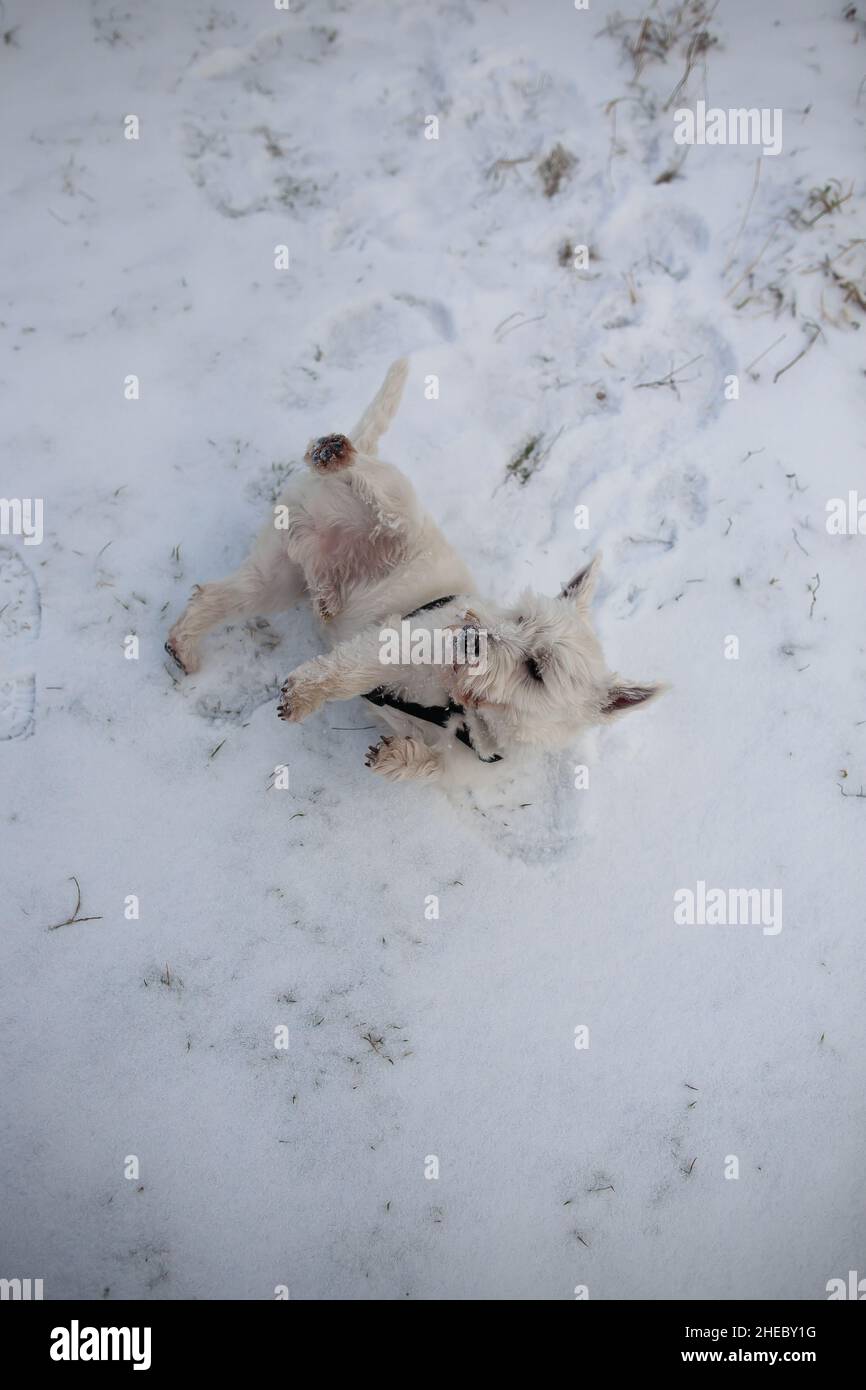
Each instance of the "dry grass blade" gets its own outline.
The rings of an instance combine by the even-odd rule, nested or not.
[[[66,919],[60,922],[49,925],[48,930],[55,930],[65,926],[75,924],[97,920],[102,920],[102,916],[78,916],[81,905],[81,891],[79,882],[76,876],[71,876],[69,881],[75,882],[77,896],[77,900],[71,915]]]

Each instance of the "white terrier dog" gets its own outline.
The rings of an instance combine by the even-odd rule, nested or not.
[[[277,712],[285,721],[300,722],[325,702],[366,696],[393,733],[368,750],[367,765],[385,778],[430,780],[497,762],[519,747],[562,747],[588,725],[604,722],[650,701],[663,686],[622,681],[608,672],[588,614],[600,562],[598,555],[552,598],[527,592],[508,609],[479,598],[470,572],[423,509],[402,472],[377,458],[377,443],[396,413],[407,375],[407,361],[393,363],[381,388],[350,436],[329,435],[312,442],[305,457],[311,471],[291,480],[244,564],[230,577],[197,588],[186,611],[172,629],[165,648],[187,674],[198,669],[201,637],[223,621],[285,610],[308,593],[330,642],[330,652],[298,667],[284,684]],[[465,652],[437,663],[418,661],[418,650],[442,649],[442,637],[482,636],[485,640],[485,660],[470,660]],[[383,637],[410,623],[413,649],[385,659]]]

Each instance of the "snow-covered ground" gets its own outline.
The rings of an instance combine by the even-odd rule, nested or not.
[[[5,1],[0,19],[4,237],[0,385],[3,498],[44,499],[43,543],[0,536],[3,1109],[0,1277],[44,1277],[46,1297],[172,1298],[421,1299],[689,1298],[824,1298],[827,1280],[866,1270],[864,1203],[864,840],[866,833],[865,535],[828,533],[827,501],[866,496],[863,279],[866,14],[806,0],[722,0],[706,26],[688,9],[677,33],[618,24],[608,4],[343,0],[224,3]],[[192,585],[234,568],[311,434],[349,426],[400,352],[412,358],[407,399],[384,445],[493,593],[553,589],[598,547],[606,556],[596,615],[609,663],[629,677],[669,680],[666,698],[528,773],[497,769],[474,797],[382,782],[364,768],[371,712],[362,702],[330,707],[298,728],[275,719],[277,685],[319,642],[307,610],[216,633],[197,677],[170,672],[162,644]],[[697,102],[783,111],[783,150],[674,144],[674,109]],[[782,929],[675,923],[674,894],[698,886],[782,890]],[[270,787],[279,763],[290,767],[289,791]]]

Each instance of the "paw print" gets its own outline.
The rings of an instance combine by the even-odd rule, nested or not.
[[[15,668],[24,665],[28,647],[38,637],[41,623],[41,598],[38,584],[30,568],[15,549],[3,545],[0,549],[0,665],[0,741],[31,737],[35,730],[36,680],[33,671]]]

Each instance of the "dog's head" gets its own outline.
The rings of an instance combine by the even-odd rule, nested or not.
[[[590,620],[590,602],[597,582],[600,560],[598,555],[567,584],[555,599],[527,591],[513,607],[502,610],[481,600],[472,600],[465,618],[467,628],[477,627],[486,637],[483,661],[456,665],[453,676],[455,699],[476,708],[514,741],[554,746],[569,742],[583,727],[608,721],[649,702],[666,688],[660,685],[624,681],[608,671]]]

